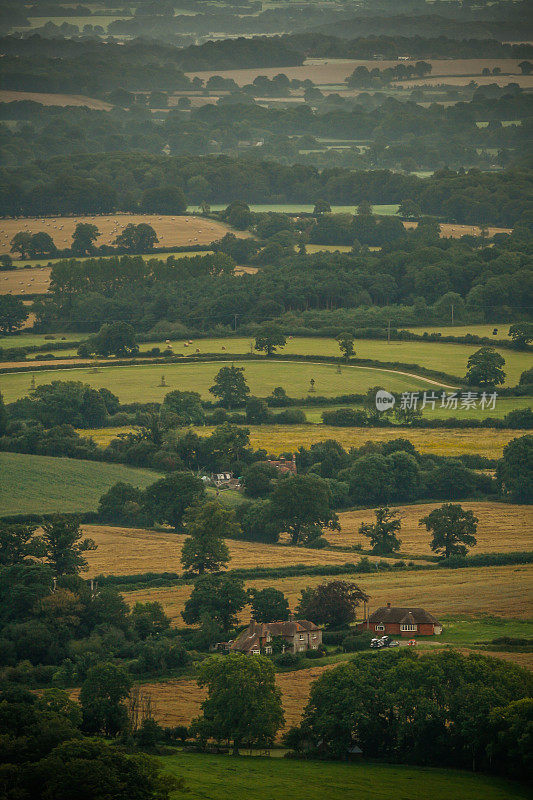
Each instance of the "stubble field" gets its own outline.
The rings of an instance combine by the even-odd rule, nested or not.
[[[533,550],[533,505],[514,505],[492,502],[471,502],[461,501],[462,508],[472,510],[479,520],[477,534],[477,546],[471,551],[476,554]],[[431,535],[424,526],[418,526],[419,520],[441,504],[435,502],[393,507],[400,510],[402,525],[399,534],[402,543],[401,552],[410,555],[428,555],[433,554],[429,545]],[[366,549],[369,545],[369,539],[358,533],[361,522],[375,522],[375,517],[371,510],[343,512],[339,514],[341,533],[325,533],[331,544],[346,546],[361,544]]]
[[[112,215],[32,218],[15,219],[7,218],[0,221],[0,253],[10,253],[10,242],[14,235],[20,231],[34,233],[44,231],[50,235],[58,248],[70,247],[73,233],[78,223],[88,223],[96,225],[102,235],[96,240],[95,245],[111,245],[116,237],[129,224],[145,223],[151,225],[157,233],[160,247],[207,245],[224,236],[231,228],[220,222],[188,215],[163,216],[161,215],[117,213]],[[250,234],[234,231],[235,235],[244,238]]]

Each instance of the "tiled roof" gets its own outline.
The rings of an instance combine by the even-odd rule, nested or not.
[[[433,615],[421,608],[392,607],[387,606],[379,608],[368,617],[368,622],[374,624],[374,623],[405,624],[428,624],[439,625],[438,621]]]
[[[268,623],[259,623],[252,620],[246,629],[240,633],[231,646],[231,650],[248,651],[261,646],[261,640],[266,638],[268,633],[272,636],[281,636],[287,638],[291,638],[300,633],[318,630],[318,626],[308,620],[298,620],[280,621]]]

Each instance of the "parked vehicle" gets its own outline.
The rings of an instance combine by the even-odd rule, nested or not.
[[[377,638],[373,638],[370,643],[370,648],[375,649],[380,649],[386,647],[395,647],[399,646],[399,642],[391,639],[391,637],[387,635]]]

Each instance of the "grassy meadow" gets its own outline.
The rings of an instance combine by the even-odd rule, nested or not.
[[[158,473],[144,469],[139,469],[117,464],[111,464],[73,459],[0,452],[0,510],[1,515],[92,511],[97,509],[99,499],[115,482],[122,481],[143,488],[154,482],[159,477]]]
[[[263,758],[251,758],[179,753],[159,759],[168,773],[184,779],[185,789],[173,793],[174,800],[205,800],[225,800],[229,797],[242,798],[252,796],[260,800],[271,800],[275,797],[293,800],[323,800],[326,786],[329,800],[366,800],[369,796],[374,800],[425,800],[428,796],[442,800],[516,800],[528,797],[525,786],[497,778],[452,770],[410,767],[399,765],[333,763]]]
[[[283,386],[291,396],[304,397],[309,393],[311,378],[315,381],[315,394],[332,397],[343,394],[364,393],[370,388],[378,384],[396,392],[431,389],[446,385],[413,375],[374,367],[344,367],[339,375],[335,364],[267,361],[243,362],[244,374],[253,395],[268,396],[276,386]],[[88,366],[58,371],[51,369],[34,373],[36,385],[49,383],[53,380],[64,380],[81,381],[95,388],[105,387],[114,392],[123,403],[157,401],[161,402],[167,393],[174,389],[198,391],[204,399],[213,399],[209,392],[217,373],[227,362],[180,363],[149,365],[114,366],[101,366],[96,373],[93,367]],[[3,374],[1,378],[2,392],[7,403],[28,394],[32,375],[28,372],[12,372]],[[165,386],[161,386],[161,375],[165,376]]]

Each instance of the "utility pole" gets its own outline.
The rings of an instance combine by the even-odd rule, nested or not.
[[[390,344],[391,336],[391,322],[389,318],[388,322],[387,331],[387,340],[388,344]]]
[[[451,323],[453,326],[454,322],[454,306],[452,303],[451,308]]]

